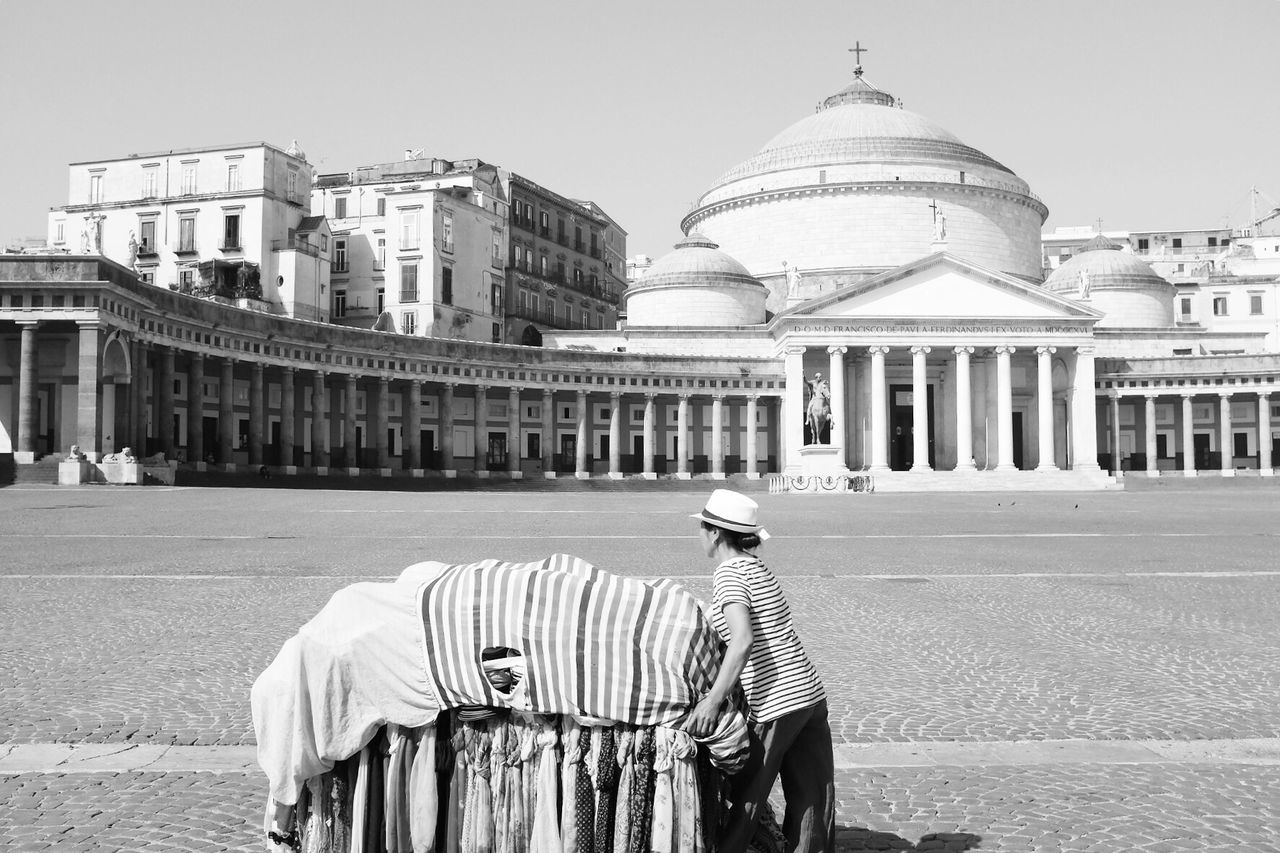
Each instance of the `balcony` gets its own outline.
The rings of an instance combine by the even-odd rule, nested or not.
[[[219,245],[219,249],[224,252],[233,251],[242,251],[242,247],[238,238],[224,238]]]
[[[158,247],[145,240],[139,245],[137,253],[139,257],[152,257],[158,255]]]
[[[349,272],[348,264],[344,261],[335,261],[331,263],[331,274],[344,274]]]
[[[191,255],[198,254],[198,249],[194,242],[180,243],[174,249],[175,254],[182,255]]]
[[[297,237],[288,239],[272,241],[271,248],[272,252],[297,251],[313,257],[319,257],[320,253],[318,245],[312,243],[303,238]]]
[[[505,316],[519,318],[532,321],[541,325],[557,329],[581,329],[585,328],[579,320],[566,321],[564,317],[558,314],[552,309],[545,307],[533,308],[525,306],[516,306],[507,308]]]
[[[521,266],[515,265],[508,268],[517,275],[517,282],[520,277],[527,277],[551,286],[563,286],[585,295],[591,296],[610,304],[615,305],[619,303],[619,297],[610,289],[599,283],[593,285],[588,282],[580,282],[568,280],[563,276],[554,274],[546,275],[524,270]]]

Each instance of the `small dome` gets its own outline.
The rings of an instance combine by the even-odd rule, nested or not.
[[[306,158],[305,152],[301,149],[296,139],[291,141],[291,145],[286,149],[285,153],[290,156],[303,160],[307,159]]]
[[[718,245],[696,231],[675,244],[674,250],[656,260],[624,294],[628,326],[714,326],[758,324],[764,321],[767,289],[735,258],[719,250]]]
[[[1176,288],[1156,273],[1150,265],[1134,255],[1122,250],[1122,246],[1100,234],[1082,246],[1078,252],[1049,275],[1043,286],[1048,290],[1081,300],[1087,300],[1106,315],[1099,323],[1099,327],[1156,328],[1173,326],[1173,304]]]
[[[896,106],[897,102],[895,97],[874,87],[863,78],[860,65],[855,71],[855,81],[840,92],[825,99],[822,106],[828,108],[844,104],[878,104],[884,106]]]

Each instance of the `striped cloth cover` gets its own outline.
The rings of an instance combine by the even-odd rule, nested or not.
[[[512,647],[524,657],[526,672],[522,689],[533,712],[596,717],[642,725],[669,724],[683,717],[713,682],[722,656],[720,639],[692,596],[670,580],[651,582],[609,574],[573,556],[560,554],[536,563],[506,563],[493,560],[450,567],[419,589],[427,673],[443,706],[506,704],[483,675],[481,651],[493,647]]]

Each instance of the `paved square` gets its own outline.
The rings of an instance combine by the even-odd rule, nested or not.
[[[803,635],[828,686],[837,747],[840,838],[846,850],[1279,851],[1280,803],[1280,489],[1207,488],[1175,493],[757,496],[772,534],[763,554],[783,580]],[[704,497],[694,493],[414,493],[258,489],[7,489],[0,494],[0,649],[0,848],[255,850],[264,779],[253,766],[248,686],[282,644],[340,585],[390,575],[417,560],[532,559],[565,550],[621,574],[678,576],[698,595],[707,595],[712,564],[700,554],[690,519]]]

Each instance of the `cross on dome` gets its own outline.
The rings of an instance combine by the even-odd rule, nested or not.
[[[855,58],[856,66],[854,72],[855,76],[861,76],[862,72],[861,59],[861,53],[870,51],[867,49],[861,48],[860,41],[855,41],[855,47],[847,50],[850,52],[855,53]]]

